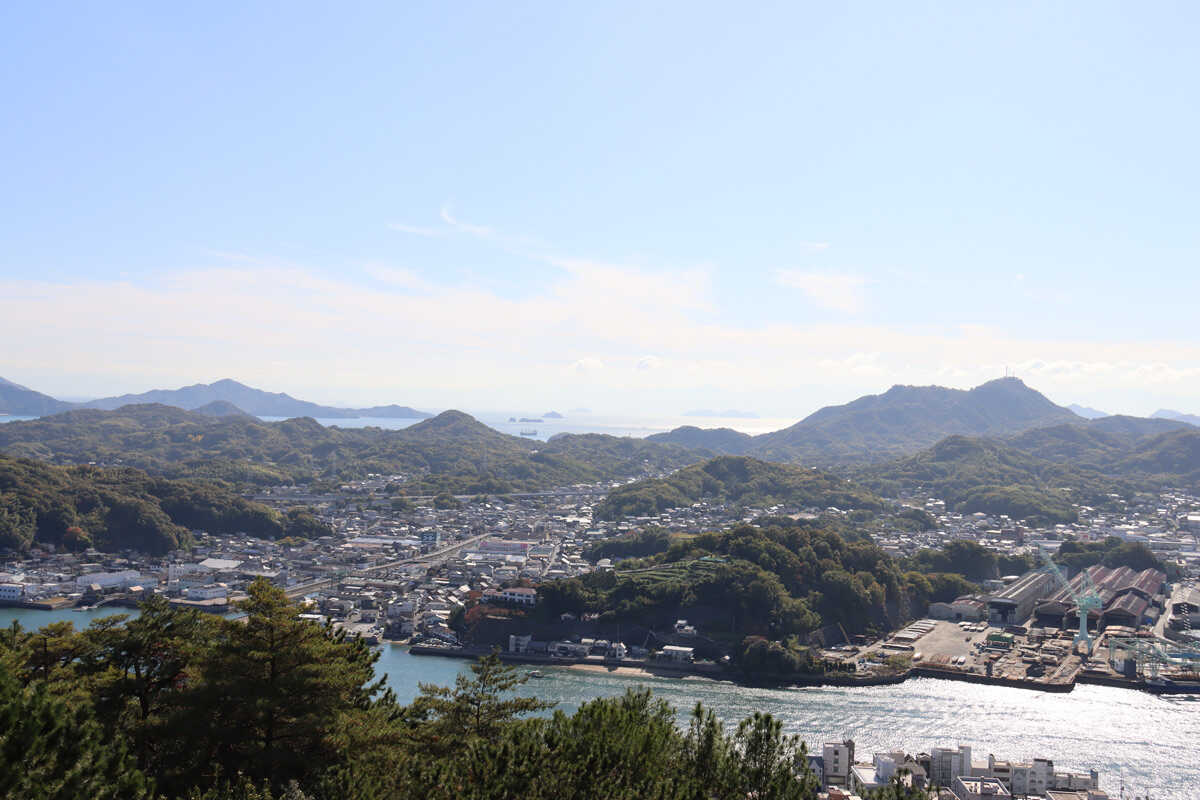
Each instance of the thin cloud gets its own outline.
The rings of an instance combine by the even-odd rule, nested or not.
[[[442,207],[440,213],[442,220],[452,227],[454,230],[475,236],[485,238],[492,238],[496,233],[494,229],[488,226],[476,225],[464,222],[453,216],[448,205]]]
[[[413,235],[430,238],[441,238],[451,233],[451,230],[416,226],[400,223],[389,223],[387,227],[392,230]]]
[[[865,295],[866,279],[859,276],[805,271],[792,269],[777,269],[776,280],[782,286],[799,290],[812,302],[824,308],[845,313],[856,313],[862,311],[865,306]]]

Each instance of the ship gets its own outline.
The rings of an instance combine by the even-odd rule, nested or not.
[[[1200,682],[1193,680],[1175,680],[1160,677],[1146,680],[1144,686],[1146,691],[1156,694],[1200,694]]]
[[[519,432],[521,436],[532,437],[537,435],[537,429],[523,429]]]

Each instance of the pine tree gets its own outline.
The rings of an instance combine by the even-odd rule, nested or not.
[[[244,775],[278,789],[294,779],[303,783],[343,757],[337,733],[345,715],[365,712],[383,683],[374,681],[373,666],[378,657],[360,639],[348,639],[334,628],[298,618],[299,610],[280,589],[259,578],[248,587],[248,598],[241,606],[246,618],[221,622],[213,642],[200,659],[194,682],[179,695],[164,728],[155,734],[178,745],[175,752],[163,758],[183,766],[171,776],[171,784],[213,786],[217,775]]]
[[[40,681],[23,688],[12,674],[9,665],[0,661],[0,797],[13,800],[137,800],[151,797],[150,783],[137,768],[122,743],[107,738],[85,705],[72,709],[49,692],[47,683]]]

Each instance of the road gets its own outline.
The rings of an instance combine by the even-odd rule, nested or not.
[[[372,574],[403,566],[436,563],[488,537],[491,534],[485,533],[449,545],[438,550],[410,559],[402,559],[373,565],[364,569],[352,571],[354,575]],[[344,575],[339,577],[323,579],[290,587],[286,590],[289,597],[293,599],[330,587],[340,581]]]

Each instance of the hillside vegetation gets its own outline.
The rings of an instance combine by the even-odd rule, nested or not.
[[[589,557],[637,556],[620,562],[614,571],[600,571],[571,579],[541,584],[539,613],[552,620],[562,613],[601,613],[601,621],[663,629],[681,617],[698,624],[706,636],[719,638],[737,653],[746,636],[760,636],[783,642],[794,635],[799,641],[793,647],[799,654],[811,634],[828,626],[841,625],[847,633],[891,630],[925,610],[932,599],[950,599],[975,587],[961,576],[944,576],[937,568],[905,571],[900,563],[869,541],[849,541],[822,525],[792,523],[762,527],[743,525],[730,530],[692,536],[654,531],[626,536],[593,549]],[[608,547],[627,540],[629,548]]]
[[[842,478],[812,469],[783,464],[772,464],[748,457],[720,456],[678,471],[664,478],[637,481],[615,489],[594,508],[596,519],[611,520],[632,516],[654,515],[670,509],[690,505],[697,502],[722,503],[759,507],[780,504],[851,509],[881,510],[884,502],[874,494]]]
[[[405,492],[433,495],[446,490],[458,494],[537,490],[577,483],[639,476],[649,469],[668,469],[693,463],[704,456],[677,446],[599,435],[557,437],[546,444],[500,433],[459,412],[449,411],[401,430],[326,427],[307,417],[272,423],[241,415],[213,417],[162,405],[138,405],[112,411],[78,410],[30,421],[8,423],[0,427],[0,452],[61,463],[96,463],[127,465],[170,477],[199,477],[262,485],[310,481],[318,478],[349,479],[373,473],[406,475]]]
[[[1077,517],[1072,503],[1101,504],[1111,492],[1123,495],[1170,486],[1200,488],[1200,429],[1173,421],[1120,417],[1108,417],[1088,422],[1037,429],[1004,440],[951,436],[915,456],[860,470],[855,477],[865,485],[889,496],[918,489],[943,499],[958,511],[1008,514],[1014,518],[1068,523]]]
[[[329,533],[329,529],[302,510],[285,517],[260,504],[250,502],[221,486],[205,482],[156,478],[133,468],[59,467],[34,461],[0,456],[0,548],[23,551],[36,544],[48,544],[78,550],[92,546],[105,551],[134,550],[150,554],[161,554],[189,543],[192,528],[219,534],[245,533],[266,538]]]

